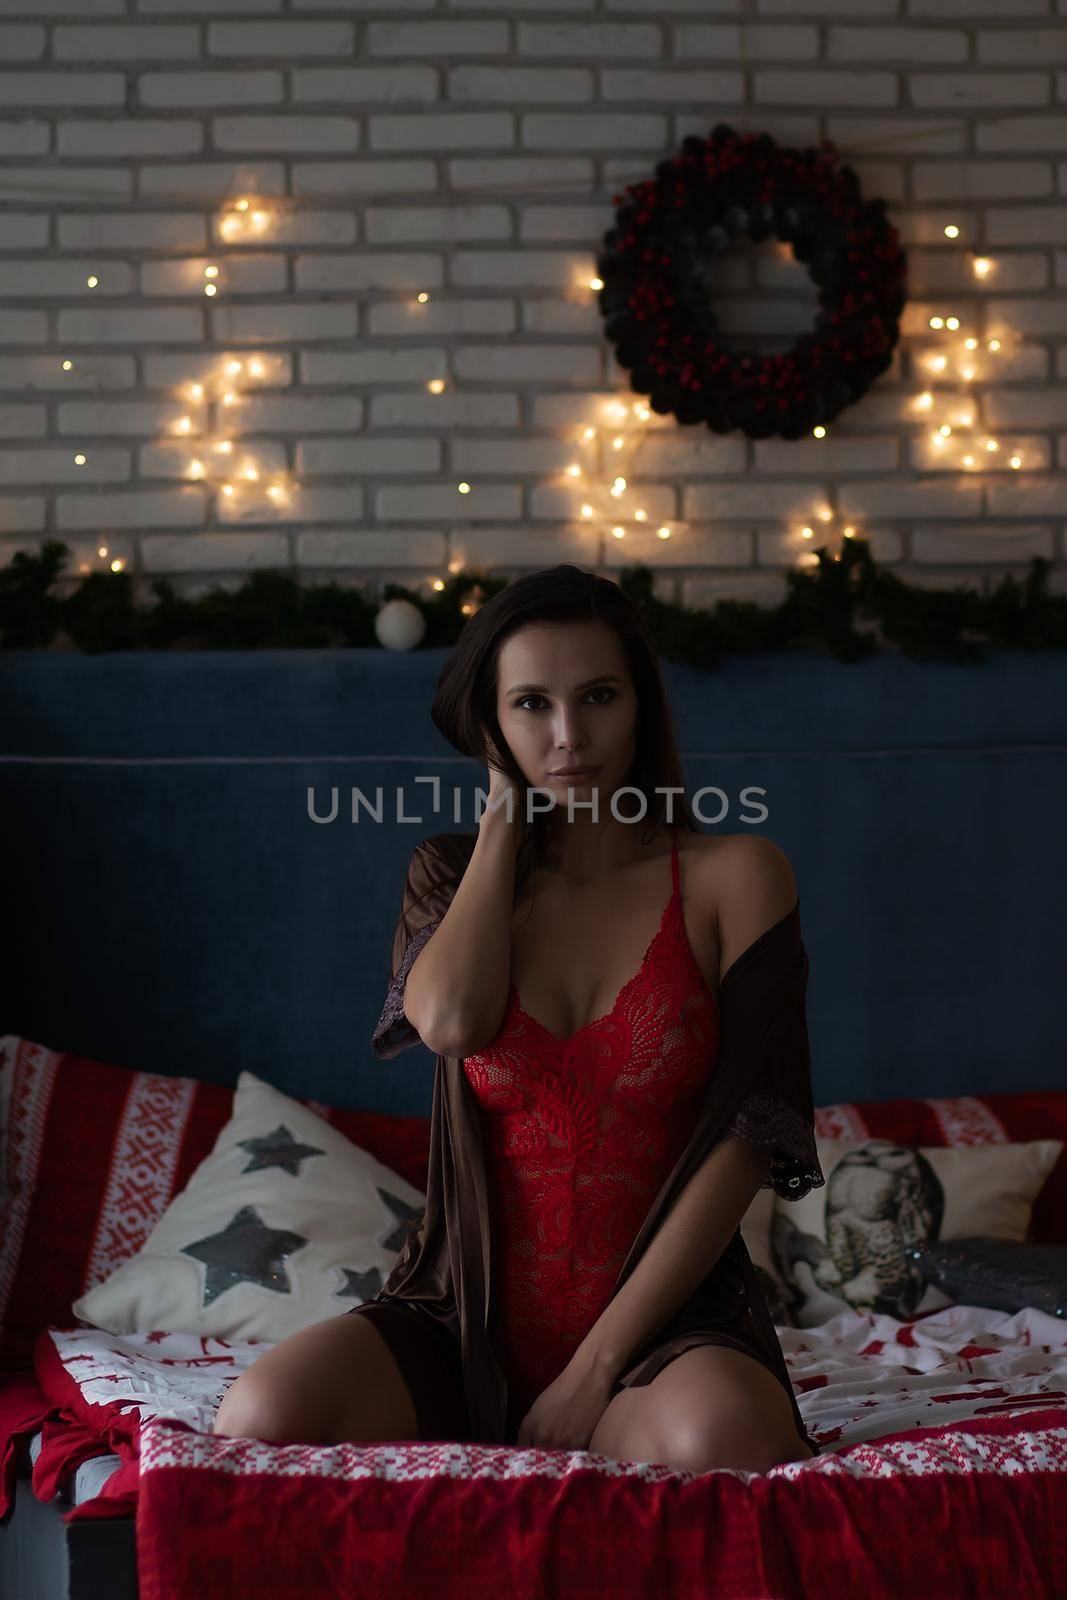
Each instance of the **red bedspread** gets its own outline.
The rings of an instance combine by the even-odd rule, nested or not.
[[[204,1435],[173,1419],[155,1419],[143,1429],[137,1523],[141,1600],[292,1600],[312,1594],[358,1597],[363,1600],[586,1600],[595,1595],[620,1600],[846,1600],[937,1596],[939,1600],[1044,1600],[1067,1593],[1067,1412],[1057,1407],[1019,1418],[996,1418],[910,1432],[762,1474],[718,1471],[697,1475],[595,1455],[453,1444],[304,1447]]]
[[[33,1491],[46,1501],[87,1456],[114,1453],[121,1461],[101,1493],[66,1514],[67,1520],[135,1514],[142,1600],[268,1600],[311,1593],[466,1600],[564,1600],[581,1595],[692,1597],[888,1596],[1041,1597],[1067,1594],[1067,1329],[1033,1307],[1016,1314],[955,1305],[904,1325],[882,1315],[847,1313],[816,1329],[780,1329],[786,1360],[821,1457],[760,1475],[726,1471],[695,1475],[594,1454],[455,1444],[284,1446],[211,1434],[220,1394],[266,1347],[162,1332],[116,1337],[92,1329],[46,1330],[37,1342],[35,1371],[0,1382],[0,1448],[9,1503],[16,1443],[43,1428],[43,1448],[34,1468]]]

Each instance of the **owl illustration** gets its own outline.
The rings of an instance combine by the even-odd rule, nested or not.
[[[914,1244],[938,1239],[944,1215],[944,1190],[933,1169],[919,1150],[872,1138],[844,1157],[832,1170],[827,1181],[825,1212],[825,1241],[796,1227],[785,1214],[776,1213],[772,1226],[771,1244],[780,1275],[797,1293],[793,1311],[810,1324],[817,1301],[845,1301],[850,1306],[903,1317],[914,1313],[925,1293],[926,1281],[906,1253]],[[806,1276],[812,1288],[802,1287]]]

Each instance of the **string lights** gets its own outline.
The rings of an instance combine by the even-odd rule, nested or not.
[[[172,438],[198,442],[198,452],[188,459],[182,476],[214,489],[223,505],[254,516],[253,492],[275,507],[286,507],[299,486],[273,470],[268,474],[270,482],[264,482],[264,467],[250,450],[235,462],[237,443],[228,426],[221,426],[218,419],[223,412],[237,416],[245,393],[268,375],[268,365],[261,357],[239,358],[231,355],[201,381],[189,383],[177,395],[196,409],[180,414],[172,425]],[[229,243],[255,242],[270,223],[270,212],[241,196],[221,218],[218,231]],[[219,293],[220,266],[211,262],[203,268],[203,294],[210,300]],[[125,570],[126,558],[112,555],[106,542],[97,547],[97,556],[113,573]],[[86,280],[88,288],[96,288],[101,283],[101,274],[92,274]],[[88,463],[88,454],[80,451],[74,457],[75,464],[82,467]],[[75,361],[64,357],[61,365],[64,372],[74,371]],[[214,408],[214,425],[204,413],[208,407]],[[91,564],[83,561],[79,571],[89,573]]]
[[[977,423],[977,407],[970,389],[960,401],[960,385],[974,385],[990,378],[982,356],[995,356],[1004,348],[1002,337],[981,338],[964,330],[959,315],[930,315],[929,328],[942,336],[937,347],[911,359],[912,371],[921,360],[934,377],[909,403],[925,432],[935,422],[927,437],[942,469],[954,451],[956,463],[967,471],[1022,470],[1026,464],[1024,446],[984,433]],[[634,484],[633,458],[641,446],[653,413],[643,401],[599,401],[599,419],[576,429],[575,440],[580,458],[570,462],[560,474],[561,482],[581,492],[576,506],[577,518],[592,531],[623,541],[633,531],[647,533],[651,515]],[[819,557],[811,547],[816,529],[799,516],[790,520],[797,567],[817,567]],[[996,260],[968,251],[972,272],[980,286],[996,272]],[[663,541],[691,525],[676,518],[656,525],[656,536]],[[807,514],[826,524],[837,520],[832,507],[822,506]],[[839,527],[840,539],[854,540],[862,532],[853,521]],[[603,288],[603,281],[594,275],[584,286],[594,295]],[[950,223],[943,229],[947,240],[960,238],[960,226]],[[813,439],[827,439],[830,430],[821,423],[812,428]],[[789,245],[780,246],[780,259],[793,259]],[[429,586],[439,593],[446,585],[438,577]],[[445,387],[440,379],[428,385],[435,394]],[[461,485],[461,492],[470,492],[470,485]],[[832,560],[841,561],[840,550]]]
[[[1002,348],[1001,338],[991,337],[981,341],[975,333],[967,333],[949,342],[949,349],[939,348],[928,350],[921,359],[944,387],[924,389],[912,399],[915,411],[931,421],[940,401],[940,420],[927,437],[934,454],[967,471],[977,471],[988,465],[1017,472],[1025,465],[1022,445],[1005,445],[997,437],[985,434],[976,423],[976,407],[968,390],[960,388],[982,380],[987,375],[980,364],[985,353],[995,356]],[[938,334],[960,334],[961,322],[957,315],[930,315],[928,327]],[[995,260],[968,251],[972,272],[981,283],[997,270]],[[959,227],[951,223],[944,228],[945,237],[954,240],[959,237]]]
[[[979,426],[975,387],[991,381],[991,360],[1003,349],[1004,339],[966,330],[959,314],[931,314],[927,323],[937,342],[911,357],[909,371],[925,368],[925,385],[908,403],[939,470],[950,464],[969,472],[1022,470],[1027,466],[1026,446],[986,432]],[[182,476],[211,488],[228,512],[254,518],[256,498],[266,509],[288,506],[299,485],[273,470],[267,471],[251,450],[243,450],[228,418],[238,419],[244,395],[270,375],[263,358],[229,356],[201,381],[190,383],[178,394],[189,406],[172,424],[172,439],[189,441],[191,452]],[[599,415],[574,431],[575,457],[559,473],[560,484],[576,492],[576,520],[590,531],[621,542],[636,533],[666,541],[692,526],[683,520],[657,518],[635,481],[635,460],[654,414],[642,399],[598,401]],[[219,234],[229,245],[257,242],[271,222],[270,210],[242,196],[220,217]],[[789,519],[797,566],[814,565],[819,559],[809,546],[815,534],[811,519],[831,524],[837,515],[831,507],[823,506]],[[976,285],[984,285],[995,275],[997,263],[990,257],[967,251]],[[203,294],[210,299],[217,297],[221,285],[219,264],[203,267]],[[127,562],[101,540],[96,555],[112,572],[123,572]],[[427,392],[441,396],[449,385],[440,375],[427,381]],[[595,275],[579,287],[595,295],[605,286]],[[948,241],[960,239],[961,227],[950,222],[943,230]],[[815,441],[827,440],[830,430],[820,423],[811,430]],[[861,531],[852,523],[840,528],[841,539],[852,539]],[[457,493],[466,497],[477,489],[466,479],[456,484]],[[439,593],[447,586],[441,577],[428,578],[429,589]],[[412,305],[429,304],[429,291],[416,293]],[[88,288],[98,288],[102,276],[98,272],[86,278]],[[80,450],[73,459],[79,467],[87,465],[88,453]],[[74,371],[75,363],[69,356],[60,363],[64,372]],[[448,564],[450,573],[463,569],[459,557]],[[476,591],[468,609],[477,610],[480,598]],[[788,245],[781,248],[783,258],[793,258]]]

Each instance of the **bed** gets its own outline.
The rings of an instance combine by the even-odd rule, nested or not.
[[[101,1196],[40,1211],[24,1273],[62,1236],[67,1259],[25,1292],[22,1337],[2,1352],[9,1502],[0,1530],[0,1592],[32,1600],[180,1600],[205,1593],[206,1562],[218,1593],[492,1594],[831,1594],[862,1581],[871,1594],[922,1593],[1067,1593],[1067,1328],[1046,1311],[954,1304],[913,1318],[851,1311],[811,1327],[778,1327],[788,1367],[821,1457],[765,1474],[682,1474],[590,1456],[428,1443],[312,1450],[213,1437],[209,1421],[221,1387],[261,1345],[190,1351],[167,1329],[117,1339],[70,1316],[70,1282],[107,1271],[139,1235],[113,1229],[102,1247]],[[61,1057],[93,1107],[182,1099],[186,1116],[170,1154],[152,1153],[140,1228],[209,1151],[241,1071],[255,1071],[371,1147],[414,1184],[423,1183],[432,1058],[420,1049],[384,1066],[367,1048],[388,976],[388,947],[407,858],[416,840],[453,825],[426,804],[376,826],[349,820],[352,788],[391,795],[421,773],[470,799],[485,775],[445,747],[425,715],[444,652],[355,650],[84,656],[7,651],[1,662],[0,751],[7,804],[9,943],[0,978],[0,1033]],[[809,1019],[820,1130],[950,1146],[1065,1136],[1061,818],[1067,793],[1067,664],[1059,652],[1003,652],[972,668],[883,656],[851,667],[808,653],[755,656],[708,674],[666,664],[690,792],[713,784],[728,797],[722,831],[743,832],[740,790],[759,787],[770,816],[758,826],[787,851],[799,882],[810,965]],[[1035,1205],[1032,1239],[1067,1241],[1062,1157]],[[335,786],[344,800],[334,825],[310,820],[309,790],[327,802]],[[257,1537],[267,1505],[288,1531],[285,1541]],[[222,1571],[218,1528],[232,1533]]]

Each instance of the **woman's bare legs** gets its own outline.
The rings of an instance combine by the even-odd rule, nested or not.
[[[338,1314],[287,1337],[260,1356],[226,1391],[215,1418],[213,1432],[276,1442],[318,1444],[418,1439],[417,1417],[410,1393],[386,1341],[367,1316]]]

